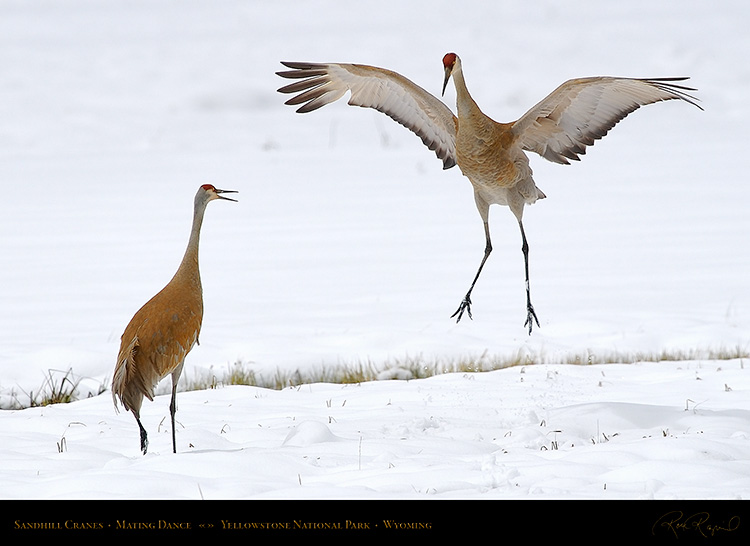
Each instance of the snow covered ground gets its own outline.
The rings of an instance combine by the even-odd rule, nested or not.
[[[239,191],[239,202],[210,204],[203,227],[200,256],[206,307],[201,342],[187,358],[185,376],[242,362],[260,376],[370,361],[378,365],[417,356],[430,360],[523,354],[536,364],[492,372],[356,385],[312,384],[280,391],[238,386],[179,394],[178,454],[171,454],[167,396],[143,405],[152,451],[141,457],[133,416],[114,412],[109,392],[71,404],[0,412],[0,498],[13,499],[740,499],[750,498],[750,360],[707,361],[708,352],[750,348],[750,265],[747,166],[749,7],[743,2],[509,2],[358,2],[353,8],[334,1],[234,2],[1,0],[0,12],[0,178],[3,192],[0,219],[0,402],[24,398],[50,375],[71,371],[91,388],[110,382],[121,332],[137,308],[170,279],[187,244],[193,195],[203,182]],[[279,60],[361,62],[395,69],[437,95],[442,81],[441,57],[449,50],[461,54],[469,88],[484,111],[499,121],[514,120],[566,78],[603,74],[642,77],[691,76],[705,111],[677,102],[646,106],[621,123],[577,164],[563,167],[532,157],[536,182],[549,197],[526,210],[525,223],[531,249],[531,288],[541,327],[527,336],[523,268],[518,229],[508,209],[492,208],[493,253],[473,294],[474,320],[450,320],[480,260],[485,240],[469,184],[456,169],[446,171],[418,139],[380,113],[335,104],[303,117],[282,103]],[[694,353],[690,361],[584,366],[563,365],[569,355],[654,354],[664,351]],[[444,99],[453,109],[454,93],[450,87]]]

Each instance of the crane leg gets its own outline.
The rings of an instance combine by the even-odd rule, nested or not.
[[[144,455],[147,453],[148,441],[147,437],[147,433],[141,422],[138,414],[134,413],[135,418],[139,427],[140,433],[140,440],[141,450]]]
[[[471,306],[471,293],[492,250],[492,246],[490,236],[489,226],[486,220],[484,224],[486,243],[483,257],[477,272],[468,291],[462,301],[458,308],[451,317],[452,318],[457,317],[456,322],[458,323],[461,319],[465,311],[468,315],[470,319],[472,319]]]
[[[537,327],[540,327],[540,325],[531,301],[530,294],[529,269],[528,262],[528,252],[529,248],[522,223],[519,219],[519,225],[522,237],[522,250],[524,257],[526,294],[527,298],[527,318],[524,327],[528,326],[530,336],[532,332],[533,322],[536,322]]]
[[[182,371],[184,361],[182,361],[172,373],[172,387],[170,407],[170,412],[172,433],[173,453],[176,453],[176,441],[175,420],[176,408],[177,410],[176,401],[176,397],[178,381]]]
[[[172,432],[173,453],[176,453],[176,441],[175,424],[176,402],[176,384],[173,384],[171,400],[170,407],[170,412]]]

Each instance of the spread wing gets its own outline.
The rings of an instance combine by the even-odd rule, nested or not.
[[[442,160],[444,169],[452,168],[456,163],[455,141],[457,121],[450,109],[437,98],[401,75],[391,71],[370,66],[353,64],[320,64],[293,62],[281,62],[292,70],[277,72],[280,77],[301,80],[278,89],[282,93],[299,93],[284,103],[288,105],[301,105],[296,112],[303,113],[313,111],[342,97],[348,90],[351,94],[348,105],[373,108],[387,115],[419,136],[425,145]]]
[[[673,83],[688,78],[636,79],[605,77],[596,77],[570,80],[564,83],[512,125],[513,130],[518,136],[523,149],[534,152],[555,163],[569,164],[569,160],[580,160],[579,155],[585,154],[586,147],[594,144],[595,140],[602,138],[616,124],[630,113],[642,106],[661,101],[676,99],[683,100],[702,109],[688,92],[694,89]]]

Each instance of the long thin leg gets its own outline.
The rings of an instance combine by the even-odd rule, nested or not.
[[[473,280],[469,289],[457,310],[451,317],[452,318],[457,316],[456,322],[458,323],[462,317],[465,310],[471,320],[472,319],[471,306],[471,293],[492,250],[492,247],[488,222],[485,219],[484,224],[486,242],[484,254],[477,272]]]
[[[175,420],[176,408],[177,410],[176,401],[177,386],[183,367],[183,363],[180,363],[172,373],[172,387],[170,407],[170,412],[172,432],[173,453],[176,453],[176,441]]]
[[[140,430],[140,440],[141,450],[144,455],[147,453],[148,441],[147,437],[147,433],[140,420],[138,413],[134,411],[134,415]]]
[[[541,327],[531,302],[530,293],[529,271],[528,258],[528,252],[529,248],[522,222],[519,218],[518,222],[521,231],[522,239],[522,251],[524,256],[525,272],[525,279],[527,302],[527,318],[524,327],[528,326],[529,332],[530,336],[532,332],[533,321],[537,323],[537,327]]]

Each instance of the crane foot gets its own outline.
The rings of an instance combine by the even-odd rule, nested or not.
[[[457,316],[456,323],[460,321],[465,311],[469,318],[473,320],[472,314],[470,309],[471,305],[470,293],[467,293],[465,297],[456,311],[451,315],[451,319]]]
[[[530,302],[527,305],[527,318],[525,324],[524,322],[524,327],[528,326],[529,334],[530,336],[532,332],[532,327],[534,322],[536,323],[537,327],[541,327],[540,326],[539,322],[533,307]],[[532,320],[533,317],[533,322]]]
[[[147,453],[148,443],[147,435],[146,434],[145,430],[141,430],[140,440],[141,442],[141,450],[144,455]]]

